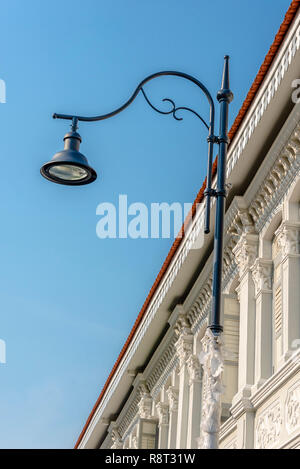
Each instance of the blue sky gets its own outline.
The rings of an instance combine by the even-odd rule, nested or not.
[[[231,55],[231,87],[235,96],[230,111],[230,123],[234,119],[289,6],[290,0],[228,0],[225,11],[223,1],[206,2],[197,0],[54,0],[47,2],[36,0],[5,0],[1,4],[0,55],[0,78],[6,81],[8,103],[0,105],[0,155],[2,167],[1,198],[0,337],[7,344],[7,364],[0,364],[0,448],[69,448],[73,446],[165,258],[173,240],[134,240],[130,239],[100,240],[96,235],[96,206],[102,202],[117,202],[119,194],[127,194],[129,202],[192,202],[202,184],[206,169],[206,132],[194,116],[185,114],[182,123],[157,114],[148,107],[141,96],[125,111],[113,119],[93,124],[81,123],[79,131],[83,139],[81,149],[100,176],[94,184],[77,188],[51,184],[40,176],[39,167],[63,146],[62,139],[69,128],[68,122],[51,120],[52,112],[91,114],[108,113],[127,99],[139,81],[149,74],[160,70],[173,69],[192,74],[204,82],[214,96],[219,89],[224,55]],[[158,107],[163,97],[171,97],[180,105],[189,106],[207,115],[206,103],[196,87],[179,79],[163,78],[147,84],[148,95]]]

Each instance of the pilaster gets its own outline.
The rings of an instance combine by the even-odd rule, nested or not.
[[[261,258],[257,258],[251,269],[255,287],[256,313],[256,331],[255,335],[256,339],[255,344],[255,389],[257,389],[272,375],[272,268],[273,264],[271,260]]]
[[[283,258],[282,263],[282,310],[283,332],[283,361],[285,362],[295,350],[294,344],[299,340],[300,334],[300,296],[299,292],[300,280],[300,263],[299,244],[300,222],[293,222],[283,221],[279,237],[279,241],[281,245]]]
[[[197,441],[199,437],[200,433],[201,407],[202,383],[202,372],[200,363],[198,357],[195,355],[190,355],[187,361],[187,365],[189,377],[189,401],[188,422],[187,445],[187,449],[197,449]]]
[[[257,257],[258,249],[258,235],[250,232],[242,234],[237,244],[233,250],[239,270],[240,283],[237,291],[240,303],[240,330],[239,353],[238,391],[239,393],[245,388],[249,388],[254,382],[255,345],[255,292],[251,269]]]
[[[168,444],[169,422],[169,405],[165,403],[159,402],[156,406],[158,416],[159,420],[158,429],[159,429],[158,444],[158,448],[161,449],[166,449],[168,448]]]
[[[168,445],[168,449],[176,449],[177,432],[178,414],[178,398],[179,392],[177,388],[171,385],[167,390],[167,394],[169,403],[169,422]]]
[[[193,352],[193,336],[190,332],[190,330],[184,327],[181,332],[179,338],[175,344],[175,346],[179,359],[179,390],[178,413],[178,427],[176,443],[176,449],[185,449],[187,445],[187,435],[189,423],[188,419],[189,413],[189,376],[187,362],[190,356]]]

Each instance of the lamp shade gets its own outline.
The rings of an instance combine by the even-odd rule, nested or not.
[[[42,166],[40,171],[43,177],[55,183],[67,185],[83,185],[88,184],[96,180],[97,175],[94,169],[90,167],[87,158],[81,153],[79,151],[81,140],[80,136],[76,131],[71,131],[64,136],[64,150],[56,153],[50,162],[46,163]]]

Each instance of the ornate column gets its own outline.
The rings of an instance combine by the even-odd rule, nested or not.
[[[187,435],[189,423],[188,419],[189,411],[189,376],[187,363],[188,359],[193,352],[193,336],[190,330],[188,322],[185,316],[181,315],[177,321],[176,327],[179,337],[175,345],[176,351],[179,358],[179,389],[178,412],[178,421],[177,428],[176,449],[185,449],[187,445]]]
[[[292,354],[296,350],[294,345],[298,339],[299,341],[300,333],[300,263],[299,244],[300,222],[290,222],[283,222],[279,236],[279,241],[281,245],[282,253],[282,311],[283,333],[283,364]]]
[[[195,355],[190,355],[187,362],[187,366],[189,375],[189,404],[188,421],[187,444],[187,449],[197,449],[197,440],[199,436],[200,429],[201,411],[201,391],[202,383],[201,379],[202,375],[200,363],[198,357]]]
[[[170,386],[167,391],[167,394],[169,402],[169,422],[168,445],[168,449],[176,449],[177,430],[178,414],[178,399],[179,391],[174,386]]]
[[[273,265],[272,261],[260,258],[257,258],[251,269],[255,287],[256,313],[256,327],[255,358],[255,388],[258,389],[272,374],[272,265]]]
[[[158,448],[161,449],[167,449],[168,447],[169,422],[169,405],[165,403],[159,402],[156,406],[157,411],[159,419],[158,430],[159,428],[158,444]]]

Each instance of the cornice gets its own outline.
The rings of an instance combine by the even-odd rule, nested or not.
[[[277,157],[273,165],[264,179],[252,200],[249,207],[249,212],[254,221],[254,224],[257,231],[260,231],[268,219],[270,214],[274,208],[278,205],[283,197],[292,181],[300,174],[300,127],[299,123],[294,129],[286,143]]]

